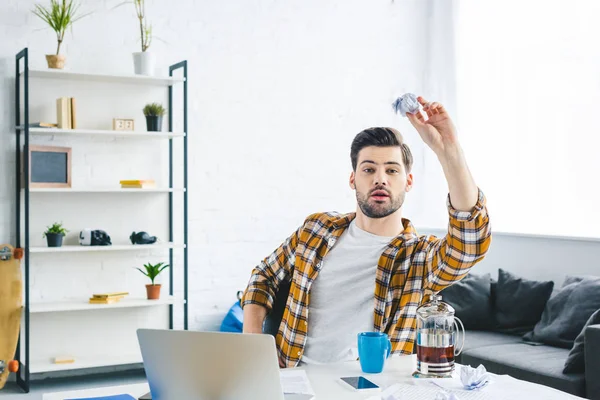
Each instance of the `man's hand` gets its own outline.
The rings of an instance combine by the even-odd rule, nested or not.
[[[420,95],[417,99],[423,107],[423,111],[427,114],[428,118],[426,121],[420,112],[415,114],[406,113],[408,118],[419,134],[424,142],[440,157],[443,153],[457,145],[457,140],[456,129],[448,113],[440,103],[436,102],[429,103]]]
[[[471,175],[461,148],[458,141],[455,127],[448,113],[442,105],[437,102],[429,103],[419,95],[417,99],[428,117],[426,121],[421,113],[413,114],[406,114],[424,142],[433,150],[441,164],[448,184],[450,199],[454,208],[460,211],[470,211],[475,205],[478,199],[478,189]]]

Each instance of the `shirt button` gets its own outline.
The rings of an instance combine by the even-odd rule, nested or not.
[[[297,354],[299,357],[301,354],[301,353],[299,350]]]

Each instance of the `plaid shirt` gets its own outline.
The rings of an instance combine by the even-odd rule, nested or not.
[[[484,193],[478,189],[478,200],[472,211],[458,211],[452,207],[449,195],[447,201],[449,220],[448,232],[443,239],[430,235],[418,236],[410,221],[403,218],[404,230],[390,242],[379,259],[376,277],[374,311],[374,331],[387,333],[392,343],[392,353],[412,354],[416,333],[416,310],[424,299],[425,292],[438,292],[467,275],[473,265],[483,259],[491,242],[491,231]],[[291,284],[286,306],[276,339],[279,357],[286,367],[295,367],[302,356],[307,335],[309,316],[310,290],[321,269],[324,258],[357,214],[317,213],[309,216],[304,223],[271,254],[255,267],[241,301],[242,306],[249,304],[258,304],[270,311],[280,284],[291,279]]]

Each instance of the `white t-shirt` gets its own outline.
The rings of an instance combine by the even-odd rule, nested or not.
[[[374,330],[374,297],[376,273],[379,258],[393,237],[377,236],[358,228],[354,219],[323,260],[321,271],[311,286],[306,345],[300,363],[317,364],[354,360],[358,359],[357,340],[357,333]]]

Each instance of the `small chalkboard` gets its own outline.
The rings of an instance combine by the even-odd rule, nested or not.
[[[63,187],[67,188],[71,187],[71,149],[66,147],[60,147],[31,145],[29,155],[29,163],[30,187],[60,188]]]

